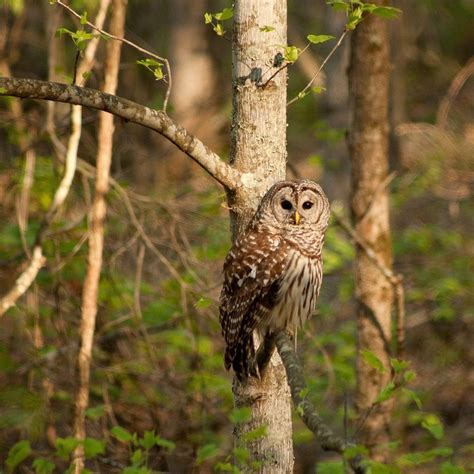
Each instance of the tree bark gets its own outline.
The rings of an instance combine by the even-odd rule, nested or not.
[[[358,25],[352,36],[349,78],[351,113],[351,124],[349,138],[349,148],[352,165],[352,178],[351,207],[354,225],[357,233],[386,267],[390,268],[392,259],[389,220],[389,201],[385,181],[388,169],[388,107],[389,63],[389,43],[386,20],[371,14]],[[361,435],[359,441],[368,447],[373,458],[382,461],[386,459],[386,447],[380,446],[389,441],[389,432],[391,401],[373,405],[381,389],[390,381],[389,349],[391,337],[391,312],[393,295],[391,283],[358,244],[355,262],[355,287],[357,303],[358,340],[356,406],[359,415]],[[385,368],[383,373],[366,364],[360,353],[364,350],[369,350],[381,360]],[[386,4],[379,0],[377,4]]]
[[[274,57],[286,43],[286,0],[241,0],[234,3],[233,52],[233,106],[231,148],[231,164],[242,173],[250,173],[253,179],[243,187],[229,193],[232,234],[234,238],[244,229],[255,210],[261,197],[274,182],[284,179],[286,166],[286,69],[277,74],[265,88],[261,86],[276,70],[273,66]],[[273,359],[261,380],[251,378],[242,383],[234,380],[233,389],[236,407],[251,407],[251,421],[238,424],[234,432],[236,446],[243,446],[250,450],[250,465],[243,469],[264,473],[293,473],[293,458],[290,392],[281,360],[275,351]],[[245,442],[248,432],[265,425],[266,434],[251,442]],[[273,32],[264,32],[259,29],[266,25],[274,27]],[[258,462],[254,467],[250,467],[252,462]]]

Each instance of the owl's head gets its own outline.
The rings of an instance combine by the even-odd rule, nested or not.
[[[321,187],[316,183],[310,180],[288,181],[284,180],[276,183],[269,189],[262,199],[253,221],[267,226],[278,227],[286,231],[295,231],[298,229],[308,229],[325,231],[327,227],[330,213],[329,203]]]

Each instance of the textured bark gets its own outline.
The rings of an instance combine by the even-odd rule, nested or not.
[[[286,0],[241,0],[234,3],[233,54],[233,105],[231,155],[231,164],[246,176],[253,176],[253,182],[229,195],[232,233],[234,238],[243,230],[254,212],[260,199],[272,183],[285,178],[286,158],[286,69],[275,76],[264,89],[261,85],[276,71],[272,66],[275,56],[286,42]],[[250,422],[238,424],[235,429],[235,445],[249,448],[252,461],[257,461],[260,466],[251,472],[272,473],[293,473],[293,459],[291,413],[291,400],[284,369],[279,357],[276,353],[261,380],[251,378],[241,384],[235,379],[233,388],[236,407],[251,407],[252,416]],[[266,435],[251,442],[245,442],[246,433],[262,426],[266,426]],[[271,25],[276,30],[266,33],[259,30],[263,25]]]
[[[387,21],[371,14],[358,26],[352,36],[349,78],[351,109],[351,127],[349,137],[349,146],[352,164],[352,184],[351,207],[356,233],[372,248],[376,256],[389,269],[392,261],[389,221],[389,201],[385,181],[388,168],[388,111],[389,55]],[[390,377],[389,350],[391,331],[392,285],[361,247],[357,246],[355,265],[355,280],[357,305],[358,344],[356,406],[361,420],[361,442],[369,448],[374,459],[385,460],[387,447],[380,447],[389,440],[389,429],[391,401],[371,407],[380,391],[388,382]],[[365,349],[372,351],[383,363],[387,370],[383,374],[366,364],[360,354]]]

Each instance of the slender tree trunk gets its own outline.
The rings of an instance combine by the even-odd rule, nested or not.
[[[286,156],[286,70],[279,73],[264,88],[260,86],[277,70],[272,66],[275,55],[282,50],[281,46],[286,44],[286,0],[241,0],[234,3],[233,54],[233,102],[231,162],[240,172],[248,173],[243,180],[246,186],[229,195],[233,239],[244,229],[257,206],[259,200],[272,183],[285,178]],[[235,429],[235,445],[249,448],[252,461],[257,461],[255,469],[249,468],[252,472],[279,473],[293,472],[293,459],[290,392],[287,383],[284,368],[278,355],[274,355],[273,360],[261,381],[253,378],[243,383],[234,380],[233,388],[236,407],[251,407],[252,416],[249,422],[238,424]],[[244,442],[247,433],[264,425],[267,433],[251,442]],[[262,32],[259,28],[268,24],[276,29],[271,32]]]
[[[113,132],[114,132],[113,115],[100,111],[99,116],[95,195],[91,211],[88,263],[87,272],[84,284],[82,298],[82,314],[80,331],[81,343],[78,358],[79,380],[79,387],[75,402],[75,413],[74,434],[77,439],[84,440],[86,436],[85,427],[85,411],[88,405],[90,381],[90,372],[97,307],[98,288],[102,263],[104,235],[104,223],[106,215],[106,205],[105,196],[108,190],[109,177],[112,154]],[[122,43],[118,41],[108,41],[105,68],[104,92],[114,94],[117,86],[121,47]],[[110,28],[110,33],[119,37],[124,37],[125,16],[127,0],[112,0],[112,18]],[[79,474],[84,466],[84,451],[81,444],[74,453],[75,473]]]
[[[351,126],[349,138],[349,146],[352,164],[352,186],[351,207],[355,229],[359,236],[373,249],[377,256],[388,268],[392,264],[388,193],[385,181],[388,169],[388,105],[389,65],[389,43],[386,20],[371,14],[355,29],[352,37],[349,76],[351,111]],[[358,345],[356,405],[362,429],[360,442],[369,448],[374,459],[385,460],[387,448],[380,446],[389,441],[389,427],[391,407],[391,401],[371,407],[380,391],[390,380],[389,350],[391,335],[392,286],[389,282],[358,245],[355,264],[355,278],[357,305]],[[387,370],[383,373],[366,364],[360,353],[368,349],[382,361]]]

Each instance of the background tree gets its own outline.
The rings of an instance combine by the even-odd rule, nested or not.
[[[248,424],[249,410],[233,408],[230,379],[222,367],[222,343],[216,315],[222,259],[229,246],[226,196],[204,173],[192,173],[201,178],[177,182],[164,176],[163,135],[174,142],[229,189],[241,182],[238,170],[225,165],[226,145],[212,152],[166,116],[126,102],[109,101],[106,107],[120,107],[119,133],[115,135],[103,264],[92,363],[90,401],[86,416],[85,455],[93,470],[153,469],[180,472],[193,469],[229,471],[234,463],[246,469],[251,461],[249,450],[233,447],[232,424]],[[469,61],[473,37],[467,21],[473,14],[466,2],[439,2],[436,9],[426,8],[427,2],[409,3],[403,17],[405,35],[403,87],[395,98],[406,103],[403,121],[395,131],[399,147],[390,151],[391,164],[398,173],[391,184],[395,270],[405,274],[408,328],[405,351],[413,364],[396,375],[406,381],[384,394],[398,399],[391,420],[393,439],[401,442],[391,451],[392,471],[470,470],[470,418],[472,399],[468,376],[472,363],[470,332],[473,301],[468,289],[472,284],[470,225],[472,219],[469,134],[472,88]],[[29,292],[0,319],[0,457],[9,470],[21,462],[36,470],[66,469],[75,441],[68,436],[72,431],[72,401],[81,289],[86,269],[87,214],[90,210],[96,147],[96,113],[85,108],[78,163],[68,198],[45,236],[43,250],[47,261]],[[69,142],[69,105],[54,107],[54,127],[44,130],[45,118],[53,116],[44,102],[24,100],[19,115],[14,113],[19,103],[16,99],[0,98],[0,216],[0,294],[4,296],[28,263],[28,254],[64,172],[61,148]],[[360,239],[353,229],[331,225],[325,248],[325,278],[317,317],[310,320],[298,344],[309,387],[295,394],[316,405],[334,428],[346,426],[348,438],[358,434],[358,425],[353,423],[352,398],[355,388],[355,330],[351,267],[353,259],[351,239]],[[332,199],[339,217],[349,188],[348,162],[344,144],[346,103],[326,108],[324,92],[293,102],[288,113],[290,174],[318,179]],[[53,39],[43,31],[51,12],[60,9],[56,4],[1,2],[1,57],[13,76],[44,78],[56,74],[60,82],[70,83],[77,50],[69,34]],[[159,53],[168,51],[171,23],[162,2],[131,2],[127,17],[127,36],[141,45],[153,45]],[[168,84],[155,81],[152,73],[134,63],[143,55],[128,47],[123,50],[118,94],[161,109]],[[294,418],[295,470],[307,472],[342,469],[342,462],[325,455],[298,417]],[[230,41],[219,41],[209,24],[208,37],[219,90],[215,97],[223,117],[228,117]],[[343,34],[325,30],[325,15],[344,16],[340,11],[329,13],[305,0],[289,7],[293,26],[300,39],[311,33]],[[290,70],[289,97],[295,97],[309,81],[299,60]],[[90,86],[97,89],[103,78],[104,46],[102,41],[92,75],[88,78]],[[302,54],[321,64],[335,42],[309,48]],[[67,13],[57,26],[94,32]],[[31,93],[27,83],[0,81],[20,95]],[[435,124],[438,105],[448,103],[447,119]],[[88,106],[103,107],[104,102],[93,94],[83,98]],[[151,134],[132,123],[142,120],[161,134]],[[338,82],[329,68],[324,79],[332,85]],[[48,91],[67,99],[67,87]],[[208,13],[221,12],[230,5],[215,4]],[[264,438],[250,430],[249,439],[260,443]],[[95,21],[96,11],[88,4],[88,18]],[[367,358],[377,371],[379,358]],[[172,101],[167,110],[174,118]],[[229,30],[229,19],[221,25]]]

